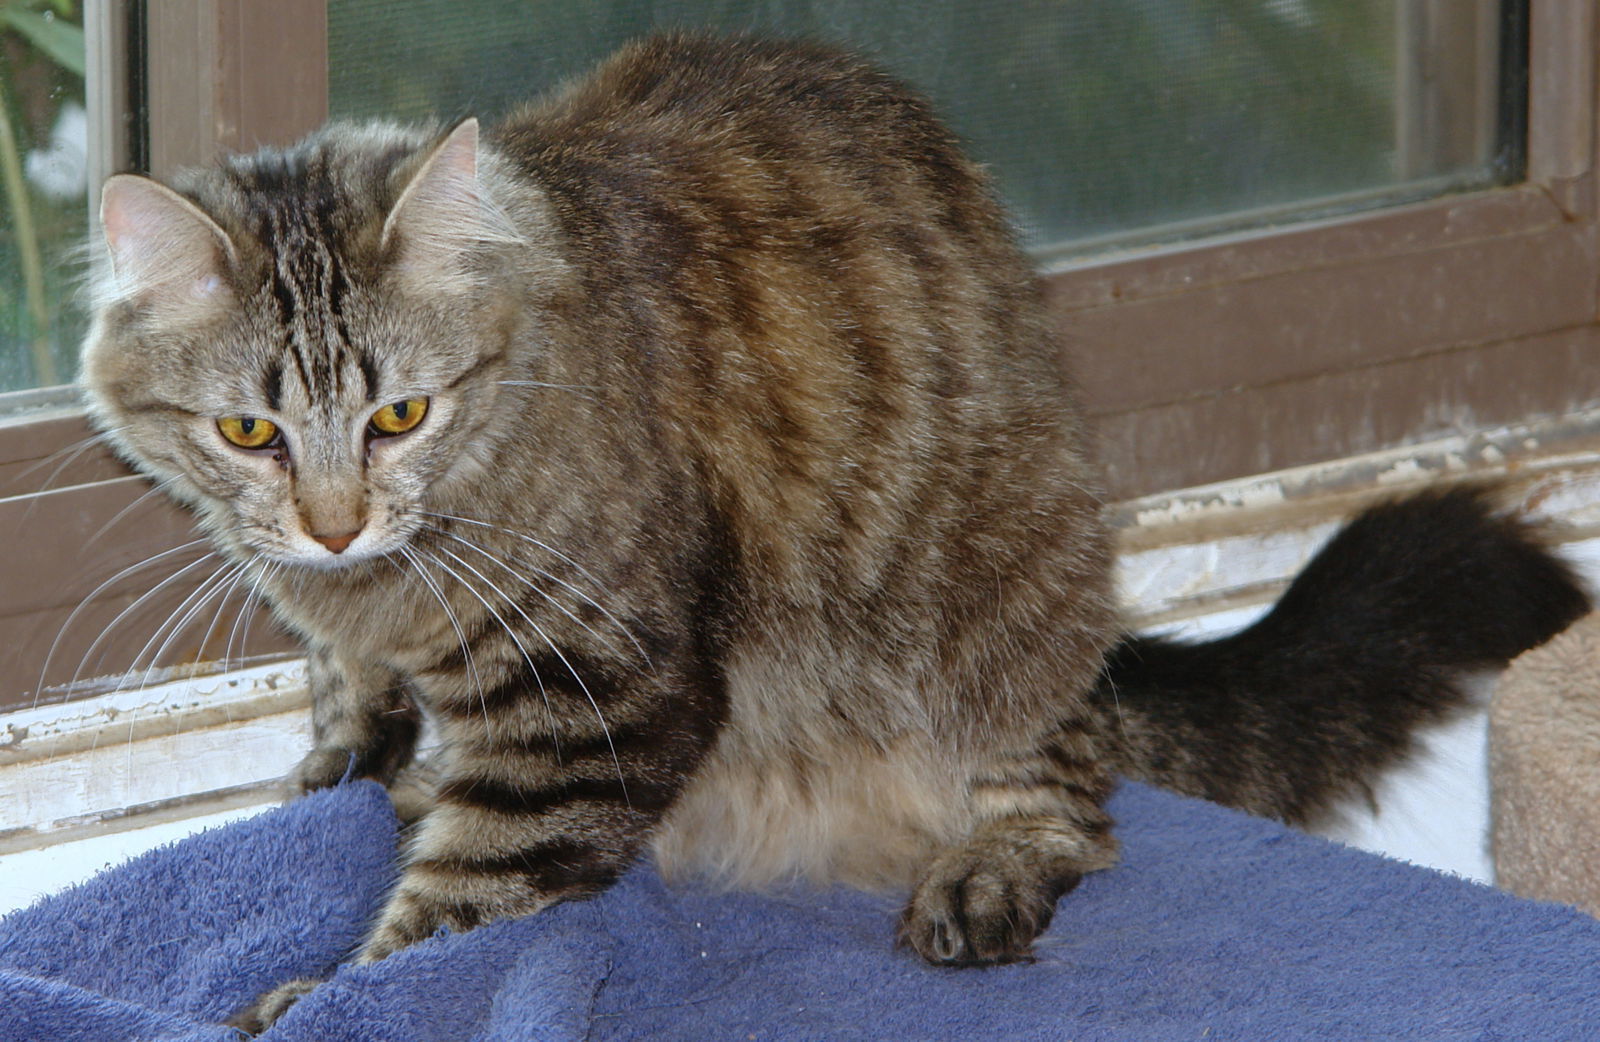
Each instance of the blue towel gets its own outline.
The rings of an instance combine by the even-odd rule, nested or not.
[[[798,890],[761,896],[667,889],[645,864],[600,898],[458,935],[441,935],[372,966],[334,966],[356,943],[393,877],[396,823],[380,788],[359,782],[152,852],[0,921],[0,1040],[217,1042],[236,1037],[218,1022],[259,992],[288,977],[333,975],[262,1037],[277,1042],[412,1042],[605,1039],[706,1040],[1139,1039],[1577,1039],[1600,1037],[1600,924],[1569,909],[1517,899],[1471,883],[1355,851],[1210,805],[1130,784],[1113,797],[1126,854],[1120,867],[1090,877],[1063,901],[1034,963],[979,970],[936,970],[891,947],[896,906],[889,899],[842,891]]]

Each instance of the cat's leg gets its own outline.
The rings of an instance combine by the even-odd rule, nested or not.
[[[433,806],[418,824],[407,848],[405,868],[356,961],[373,962],[446,928],[460,932],[496,920],[534,913],[558,901],[592,895],[605,888],[633,863],[649,836],[713,744],[723,712],[719,684],[693,684],[661,661],[648,670],[608,668],[570,656],[555,660],[484,691],[467,682],[453,696],[429,690],[429,708],[440,728],[439,783]],[[265,1029],[320,982],[301,978],[264,995],[228,1023],[253,1034]]]
[[[271,1026],[301,998],[323,982],[313,979],[299,979],[287,983],[260,997],[250,1006],[227,1020],[226,1025],[239,1030],[252,1037],[261,1033]]]
[[[1077,885],[1085,873],[1113,866],[1119,851],[1103,804],[1112,787],[1110,776],[1094,754],[1090,738],[1076,729],[1067,729],[1036,751],[998,760],[972,776],[969,794],[978,823],[966,841],[938,854],[915,887],[900,922],[899,939],[931,963],[946,965],[976,965],[1028,959],[1034,939],[1050,924],[1058,898]]]
[[[568,654],[485,691],[464,690],[452,698],[428,694],[442,740],[436,801],[409,842],[403,873],[357,959],[373,962],[447,927],[458,932],[492,921],[534,913],[556,902],[601,892],[628,868],[713,744],[722,710],[719,684],[696,684],[660,660],[651,669],[604,665]]]
[[[321,647],[308,654],[308,669],[312,700],[313,748],[291,773],[288,784],[292,795],[336,784],[346,777],[370,778],[387,785],[412,758],[420,728],[420,714],[410,698],[401,675],[388,668],[356,660]]]

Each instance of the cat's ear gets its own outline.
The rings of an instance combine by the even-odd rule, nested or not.
[[[479,283],[474,258],[486,245],[519,241],[515,228],[484,191],[480,168],[478,120],[470,118],[459,124],[433,149],[406,186],[385,221],[381,243],[402,279],[424,290],[469,290]]]
[[[228,299],[225,271],[235,260],[234,246],[225,232],[197,206],[174,191],[150,179],[129,173],[110,176],[102,189],[101,222],[109,255],[110,269],[100,281],[98,296],[105,300],[120,301],[191,314],[208,311]]]

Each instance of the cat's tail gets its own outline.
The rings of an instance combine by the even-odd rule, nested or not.
[[[1497,666],[1552,636],[1589,609],[1589,598],[1569,568],[1546,549],[1533,526],[1495,511],[1483,489],[1434,491],[1368,510],[1339,532],[1314,558],[1265,617],[1240,633],[1196,644],[1132,636],[1113,650],[1092,698],[1111,762],[1124,775],[1290,822],[1307,822],[1346,797],[1364,795],[1376,771],[1405,755],[1417,726],[1444,718],[1466,701],[1458,681],[1471,670]]]

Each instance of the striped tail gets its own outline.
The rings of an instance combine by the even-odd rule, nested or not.
[[[1405,756],[1417,726],[1445,718],[1466,701],[1458,681],[1470,671],[1499,666],[1549,638],[1590,609],[1589,597],[1570,569],[1546,548],[1533,525],[1496,512],[1482,487],[1429,492],[1366,511],[1335,536],[1312,560],[1266,617],[1240,633],[1196,644],[1131,636],[1114,649],[1092,697],[1108,756],[1123,775],[1293,823],[1305,823],[1347,797],[1367,794],[1375,772]]]

